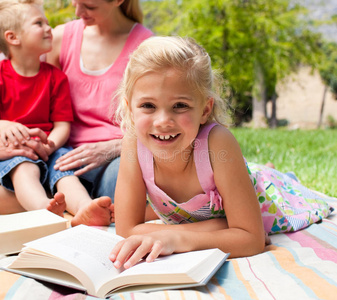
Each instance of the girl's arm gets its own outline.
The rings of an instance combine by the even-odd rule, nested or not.
[[[71,126],[70,122],[65,122],[61,121],[63,122],[54,122],[53,124],[53,128],[48,137],[48,142],[45,146],[48,156],[61,147],[66,143],[68,139],[70,134],[70,130]]]
[[[226,212],[227,222],[223,223],[223,219],[210,220],[191,224],[173,225],[144,224],[141,217],[133,221],[133,216],[129,217],[121,210],[128,198],[124,198],[118,202],[121,207],[116,207],[116,222],[120,227],[120,232],[116,225],[117,233],[126,236],[134,235],[123,241],[113,250],[110,258],[118,268],[122,264],[127,267],[131,266],[148,253],[147,261],[152,261],[159,255],[164,255],[172,253],[212,248],[218,248],[226,252],[230,252],[232,257],[248,256],[260,253],[264,248],[264,233],[262,219],[258,202],[245,165],[240,148],[236,140],[228,130],[221,126],[217,126],[210,132],[209,149],[212,154],[210,157],[214,159],[212,164],[216,186],[223,200],[223,206]],[[132,205],[127,208],[132,211]]]

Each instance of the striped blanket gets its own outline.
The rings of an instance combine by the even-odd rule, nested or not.
[[[127,300],[160,300],[179,299],[183,300],[246,299],[332,299],[337,299],[337,208],[334,213],[327,219],[318,224],[314,224],[303,230],[293,233],[284,233],[271,236],[272,244],[266,247],[263,253],[255,256],[228,260],[205,287],[183,290],[167,290],[159,292],[145,293],[128,293],[116,294],[110,299]],[[28,300],[63,299],[69,300],[92,299],[96,298],[62,287],[44,283],[6,272],[0,270],[0,299]],[[114,226],[102,228],[102,230],[114,231]],[[332,206],[337,207],[337,201],[329,200]]]

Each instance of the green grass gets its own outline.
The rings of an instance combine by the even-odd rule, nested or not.
[[[272,130],[264,129],[232,128],[231,131],[237,139],[241,147],[243,154],[248,161],[263,164],[269,161],[274,163],[276,169],[282,172],[293,171],[301,181],[301,183],[309,188],[322,192],[330,196],[337,197],[337,130],[300,130],[290,131],[283,129]]]

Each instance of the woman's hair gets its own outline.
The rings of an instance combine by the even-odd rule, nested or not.
[[[134,132],[133,124],[131,116],[130,105],[134,85],[138,79],[150,72],[161,72],[165,69],[173,69],[181,71],[193,89],[195,89],[202,99],[214,98],[214,107],[208,121],[214,120],[226,126],[228,117],[227,110],[227,106],[225,100],[221,97],[224,93],[224,82],[221,76],[213,71],[211,65],[211,60],[207,52],[191,38],[171,37],[156,37],[152,37],[146,40],[135,50],[131,56],[125,71],[124,76],[117,93],[115,99],[119,100],[119,105],[117,109],[115,117],[117,123],[120,123],[122,129],[130,132]]]
[[[9,51],[7,43],[5,37],[5,32],[9,30],[15,31],[19,32],[22,28],[22,26],[26,16],[25,12],[27,8],[27,6],[32,4],[42,6],[44,1],[40,0],[0,0],[0,52],[3,52],[7,56],[9,55]]]
[[[141,9],[139,0],[124,0],[120,7],[123,14],[128,18],[136,22],[141,23],[143,22],[143,14]],[[115,0],[106,0],[107,2],[111,2]]]

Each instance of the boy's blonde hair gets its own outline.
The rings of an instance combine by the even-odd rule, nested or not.
[[[25,12],[27,8],[27,5],[33,5],[31,4],[42,6],[44,2],[41,0],[0,0],[0,52],[2,52],[7,56],[9,55],[9,51],[7,43],[5,37],[5,32],[9,30],[15,31],[17,32],[21,31],[23,23],[25,20]]]
[[[131,56],[125,71],[124,76],[118,91],[116,97],[120,102],[115,116],[117,123],[120,123],[122,129],[130,132],[134,132],[134,126],[131,115],[130,106],[133,90],[133,86],[138,79],[150,72],[161,72],[165,69],[174,69],[182,72],[185,76],[192,88],[196,90],[202,99],[206,100],[210,98],[214,98],[214,105],[212,113],[209,117],[209,121],[214,120],[226,126],[228,117],[226,103],[221,97],[223,93],[224,82],[221,77],[212,70],[210,57],[203,47],[199,46],[192,38],[170,37],[160,37],[152,37],[146,40],[135,50]]]

